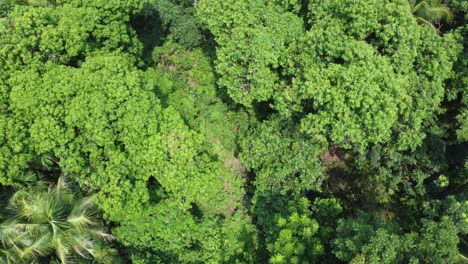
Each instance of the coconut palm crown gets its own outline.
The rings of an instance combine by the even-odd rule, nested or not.
[[[75,199],[64,177],[59,177],[57,184],[52,185],[47,189],[27,189],[19,190],[11,197],[7,208],[8,216],[0,225],[0,263],[38,263],[41,258],[55,256],[63,263],[71,263],[74,259],[81,258],[95,259],[102,263],[112,256],[112,250],[103,245],[103,240],[108,241],[114,239],[111,235],[107,234],[100,228],[92,198]]]

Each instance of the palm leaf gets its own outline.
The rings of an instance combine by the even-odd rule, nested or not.
[[[417,20],[427,25],[432,28],[432,29],[436,34],[438,31],[438,29],[434,27],[434,25],[430,22],[420,17],[417,17]]]
[[[47,0],[28,0],[28,5],[33,6],[39,7],[43,7],[47,6],[48,2]]]
[[[453,19],[453,15],[449,8],[440,0],[421,1],[417,2],[416,0],[408,0],[411,8],[411,12],[416,16],[417,20],[429,26],[436,32],[438,32],[437,28],[432,24],[436,23],[440,23],[442,21],[449,22]]]
[[[26,186],[31,185],[38,182],[38,180],[37,176],[33,173],[31,172],[26,172],[28,173],[21,174],[16,177],[15,178],[13,183],[12,184],[13,188],[18,189],[24,188]],[[0,4],[1,6],[1,2]]]
[[[53,156],[52,154],[48,153],[41,155],[39,158],[40,163],[44,168],[49,169],[51,168],[54,163]]]
[[[90,259],[92,255],[93,259],[94,258],[100,253],[96,250],[95,249],[95,245],[90,240],[83,236],[78,234],[73,235],[75,236],[70,236],[73,241],[73,245],[74,251],[84,258],[86,258]]]
[[[11,221],[13,222],[6,223],[2,223],[0,226],[0,239],[4,247],[10,246],[16,243],[15,242],[15,241],[19,234],[18,230],[15,227],[15,222]]]
[[[24,223],[16,223],[14,227],[18,232],[21,232],[26,233],[32,237],[33,237],[44,234],[50,232],[50,226],[47,224]]]
[[[34,242],[29,246],[28,246],[21,250],[20,255],[21,258],[30,259],[36,259],[40,256],[44,256],[48,254],[52,248],[52,246],[50,243],[50,234],[47,233],[40,237],[36,238],[35,238]]]
[[[422,1],[416,4],[416,1],[410,1],[410,5],[412,8],[411,10],[413,14],[418,12],[423,9],[427,8],[429,5],[426,1]]]
[[[68,177],[65,175],[63,175],[58,178],[57,183],[55,186],[55,190],[60,193],[64,193],[62,192],[69,193],[71,190],[70,186],[68,183]]]
[[[116,237],[112,236],[112,235],[107,233],[100,229],[89,229],[88,231],[92,233],[95,236],[99,237],[105,241],[109,241],[108,242],[116,240]]]
[[[62,239],[58,238],[59,239],[55,239],[55,249],[57,257],[61,260],[62,263],[68,263],[68,260],[70,253],[69,247],[67,246],[66,245]]]
[[[440,6],[429,7],[427,10],[427,14],[428,20],[435,23],[439,23],[442,20],[449,22],[453,19],[453,15],[449,8],[445,5],[438,5]]]
[[[94,219],[95,212],[92,210],[94,206],[94,199],[90,197],[81,200],[74,206],[67,219],[67,222],[74,226],[74,227],[78,229],[83,228],[90,226],[96,225],[97,224],[95,220]]]
[[[76,228],[74,229],[79,229],[84,228],[88,226],[93,225],[95,222],[89,217],[84,213],[80,214],[74,215],[70,215],[67,219],[67,222],[74,226]]]
[[[35,260],[40,256],[44,256],[55,251],[56,256],[64,263],[70,263],[74,255],[89,258],[104,259],[108,254],[101,248],[101,244],[93,239],[100,239],[106,241],[114,240],[114,237],[97,228],[96,214],[93,197],[86,198],[76,201],[67,182],[67,177],[61,176],[55,185],[51,185],[48,189],[20,189],[10,198],[8,208],[11,215],[8,220],[0,224],[0,238],[5,249],[11,252],[11,256],[17,256],[20,260],[11,260],[15,263],[27,263]]]
[[[45,223],[49,222],[50,212],[51,206],[54,206],[54,204],[48,196],[47,193],[41,193],[36,195],[23,198],[19,212],[19,216],[20,216],[30,221],[37,223]]]

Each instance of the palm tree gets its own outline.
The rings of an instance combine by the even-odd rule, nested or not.
[[[0,240],[3,246],[0,250],[0,256],[3,251],[5,263],[38,263],[40,257],[47,257],[55,253],[56,257],[63,263],[68,263],[76,257],[81,257],[103,261],[112,257],[113,250],[104,246],[101,240],[109,241],[115,238],[104,232],[96,220],[96,212],[92,198],[75,199],[69,188],[64,177],[60,177],[56,185],[52,185],[47,189],[25,189],[17,191],[10,199],[8,207],[9,217],[0,224]]]
[[[453,15],[449,8],[440,0],[409,0],[410,7],[412,12],[416,17],[419,21],[430,26],[434,31],[438,31],[434,24],[438,24],[442,21],[449,22],[453,19]]]

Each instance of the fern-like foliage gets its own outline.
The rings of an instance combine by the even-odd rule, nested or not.
[[[411,11],[421,23],[425,24],[431,27],[436,32],[439,30],[433,25],[438,24],[444,22],[449,23],[453,18],[453,14],[447,5],[441,0],[409,0],[410,8],[411,6]]]
[[[9,215],[0,225],[0,252],[4,253],[4,260],[0,259],[0,263],[39,263],[42,258],[54,255],[63,263],[71,263],[75,258],[80,257],[102,261],[108,261],[112,254],[112,250],[106,248],[102,241],[114,240],[114,237],[108,234],[101,228],[97,219],[93,199],[89,197],[78,200],[73,195],[65,177],[61,177],[56,184],[52,185],[45,189],[21,189],[12,195],[7,208]]]

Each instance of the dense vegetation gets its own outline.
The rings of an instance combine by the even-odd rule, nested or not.
[[[113,0],[0,0],[0,263],[426,263],[468,263],[468,1],[460,0]]]

